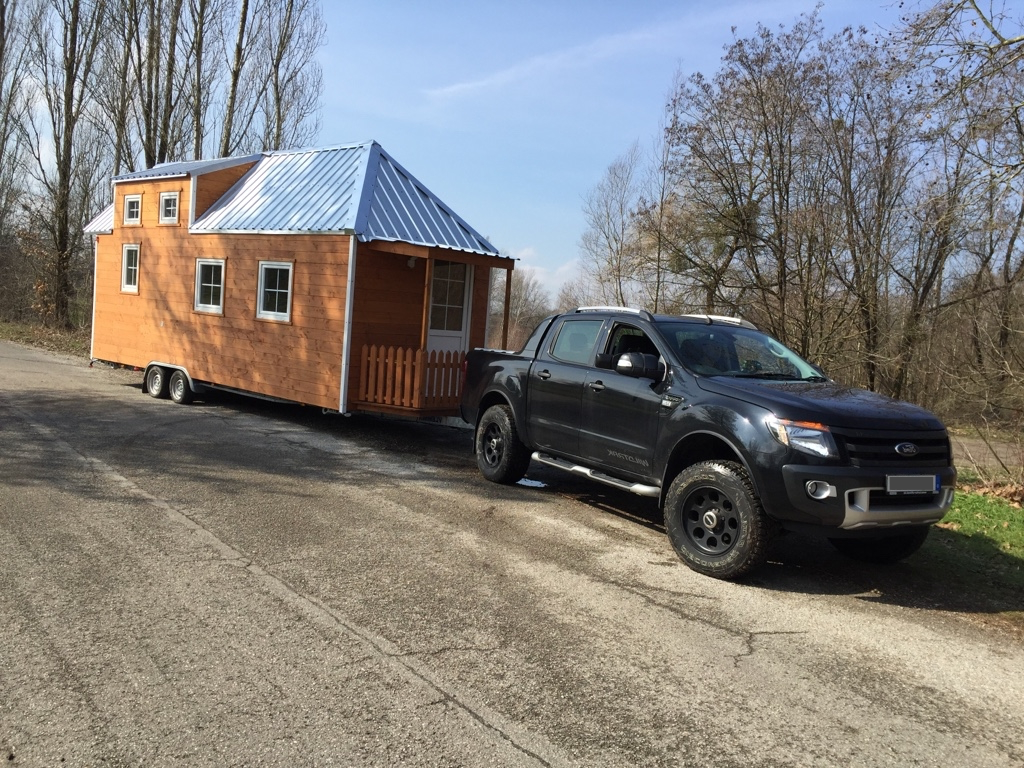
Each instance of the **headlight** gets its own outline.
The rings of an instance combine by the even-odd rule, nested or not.
[[[793,421],[771,416],[766,419],[766,424],[773,437],[781,443],[794,449],[806,453],[826,458],[837,458],[839,454],[829,429],[826,425],[820,423]]]

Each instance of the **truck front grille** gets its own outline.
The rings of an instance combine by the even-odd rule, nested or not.
[[[860,467],[912,468],[946,466],[951,463],[951,451],[948,437],[944,430],[894,432],[888,431],[841,429],[833,429],[841,455],[851,466]],[[911,456],[905,455],[895,449],[906,442],[917,447],[917,453]]]

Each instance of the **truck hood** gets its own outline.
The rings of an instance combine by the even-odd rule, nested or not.
[[[858,429],[931,430],[944,429],[943,424],[930,412],[918,406],[863,389],[844,386],[834,382],[779,381],[722,377],[700,377],[697,381],[698,386],[705,391],[736,398],[772,411],[781,418],[824,423],[830,426]]]

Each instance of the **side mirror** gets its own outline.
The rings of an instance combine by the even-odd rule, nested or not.
[[[644,354],[637,352],[629,352],[621,355],[616,362],[615,369],[618,373],[635,378],[642,378],[659,379],[661,368],[658,356],[651,354]]]
[[[606,369],[611,370],[616,369],[616,364],[614,355],[607,353],[599,353],[596,357],[595,367],[602,369]]]

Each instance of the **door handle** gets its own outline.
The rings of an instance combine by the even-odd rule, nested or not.
[[[604,391],[605,385],[600,381],[595,381],[597,382],[592,382],[588,385],[590,389],[596,392]]]
[[[546,380],[552,376],[548,370],[542,370],[537,373],[538,378]]]

